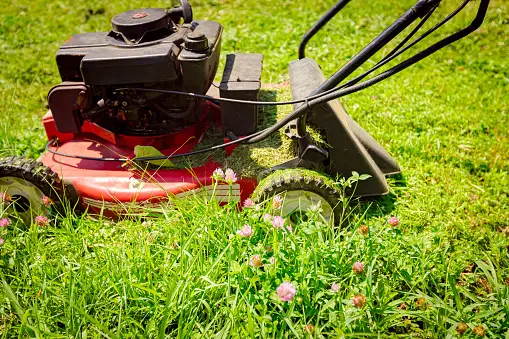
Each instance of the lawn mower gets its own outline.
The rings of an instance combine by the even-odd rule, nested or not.
[[[26,220],[49,213],[51,202],[57,210],[65,199],[80,210],[114,216],[133,208],[156,207],[171,196],[212,195],[220,202],[233,201],[240,203],[250,197],[257,204],[279,194],[283,198],[282,214],[287,215],[320,205],[324,217],[330,220],[336,217],[335,208],[341,197],[335,182],[354,173],[362,173],[367,180],[359,180],[350,194],[360,197],[385,195],[389,191],[386,176],[399,173],[400,169],[389,153],[348,115],[338,99],[371,86],[403,70],[476,30],[484,20],[490,0],[480,0],[475,18],[471,24],[368,80],[363,79],[404,53],[445,24],[466,7],[470,1],[466,0],[454,11],[418,37],[414,37],[436,10],[442,0],[420,0],[329,78],[325,77],[316,61],[305,56],[306,46],[310,39],[351,0],[340,0],[305,34],[299,47],[299,59],[289,65],[292,101],[260,101],[262,54],[228,54],[218,95],[208,95],[219,65],[223,27],[215,21],[194,20],[191,6],[187,0],[180,0],[180,5],[170,9],[146,8],[127,11],[112,18],[110,31],[72,35],[56,52],[56,61],[62,82],[48,91],[49,110],[42,119],[48,140],[46,151],[38,160],[16,157],[0,158],[0,190],[4,211],[15,214]],[[295,147],[294,158],[278,164],[277,154],[273,164],[251,177],[212,178],[224,164],[208,154],[220,150],[228,157],[239,146],[256,144],[284,129],[281,135],[292,140]],[[293,104],[293,111],[267,128],[259,129],[261,107]],[[385,46],[406,30],[411,30],[393,50],[367,71],[347,81],[350,76]],[[177,167],[173,161],[207,155],[202,164]],[[212,130],[219,131],[220,143],[204,146],[205,135]],[[317,135],[325,141],[317,142]]]

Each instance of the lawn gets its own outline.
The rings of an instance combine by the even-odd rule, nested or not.
[[[108,338],[155,337],[207,338],[254,337],[394,337],[441,338],[471,337],[509,338],[509,4],[502,0],[492,0],[484,25],[472,35],[382,83],[342,99],[348,112],[394,156],[402,169],[402,175],[390,179],[391,193],[383,198],[350,202],[350,220],[339,230],[331,229],[312,212],[307,220],[293,226],[293,233],[275,228],[261,216],[279,213],[270,204],[240,212],[231,204],[221,208],[215,202],[196,199],[176,201],[160,217],[130,218],[117,222],[106,219],[69,215],[44,227],[14,223],[1,229],[0,266],[0,335],[4,338],[19,337]],[[43,152],[46,141],[40,119],[47,109],[46,93],[60,81],[54,59],[55,51],[72,33],[109,30],[109,19],[119,12],[139,7],[168,7],[169,1],[136,1],[5,0],[0,10],[0,156],[21,155],[36,158]],[[198,0],[192,2],[195,18],[219,21],[224,26],[223,57],[230,52],[256,52],[265,54],[263,81],[267,84],[281,84],[280,99],[287,95],[288,63],[297,57],[297,46],[303,34],[334,1]],[[307,52],[329,76],[414,3],[408,0],[353,1],[311,41]],[[440,38],[468,24],[479,1],[473,1],[466,11],[439,32]],[[284,282],[290,282],[297,292],[291,301],[283,301],[276,289]],[[445,0],[432,21],[445,16],[460,3]],[[394,46],[394,42],[368,63],[373,65]],[[419,50],[437,40],[436,36],[418,44]],[[252,228],[252,232],[236,234],[247,224]],[[395,227],[387,222],[393,216],[400,221]]]

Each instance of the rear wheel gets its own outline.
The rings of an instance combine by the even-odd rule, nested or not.
[[[341,215],[341,196],[334,186],[334,182],[330,177],[315,171],[299,168],[294,168],[276,171],[262,180],[253,193],[253,201],[260,203],[278,195],[282,198],[281,207],[282,215],[291,219],[300,218],[305,218],[305,212],[312,210],[319,211],[327,223],[338,223]]]
[[[58,210],[61,208],[61,200],[62,186],[59,177],[51,169],[32,159],[21,157],[9,157],[0,159],[0,200],[1,205],[0,210],[2,217],[18,218],[29,224],[38,216],[49,216],[52,208]]]

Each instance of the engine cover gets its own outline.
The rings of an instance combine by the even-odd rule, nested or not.
[[[196,21],[191,24],[185,24],[179,27],[177,31],[160,39],[145,41],[147,34],[143,35],[139,41],[129,41],[123,34],[114,31],[103,33],[86,33],[74,35],[59,48],[56,58],[58,68],[63,81],[82,81],[88,85],[103,85],[140,84],[167,82],[176,83],[179,78],[188,75],[180,70],[192,69],[190,77],[195,83],[188,78],[185,82],[188,88],[182,87],[182,91],[193,90],[205,93],[212,82],[216,72],[219,58],[222,27],[219,23],[211,21]],[[185,55],[179,58],[186,45],[187,35],[192,34],[202,34],[207,43],[207,48],[199,51],[185,50]],[[165,29],[147,32],[155,36],[159,34],[169,34]]]
[[[159,90],[172,90],[205,94],[211,85],[218,68],[222,30],[222,25],[213,21],[192,21],[192,11],[187,1],[181,0],[182,7],[168,10],[144,8],[121,13],[112,19],[112,28],[111,32],[76,34],[69,39],[57,50],[56,61],[63,83],[51,90],[48,99],[59,132],[79,133],[83,122],[90,121],[114,133],[128,135],[158,135],[176,132],[196,122],[202,106],[199,99],[157,92]],[[152,92],[135,90],[140,87],[157,90]],[[87,106],[79,104],[86,96]]]

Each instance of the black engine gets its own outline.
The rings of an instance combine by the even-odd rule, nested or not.
[[[87,33],[74,35],[59,48],[56,57],[57,64],[63,83],[53,88],[47,96],[58,130],[63,133],[78,133],[84,120],[92,121],[112,132],[131,135],[151,135],[175,132],[195,122],[201,112],[199,99],[154,92],[137,91],[133,88],[144,88],[172,90],[205,94],[213,81],[219,61],[222,27],[219,23],[211,21],[193,21],[191,8],[187,1],[181,0],[181,6],[169,10],[161,9],[141,9],[128,11],[112,18],[112,31],[101,33]]]

